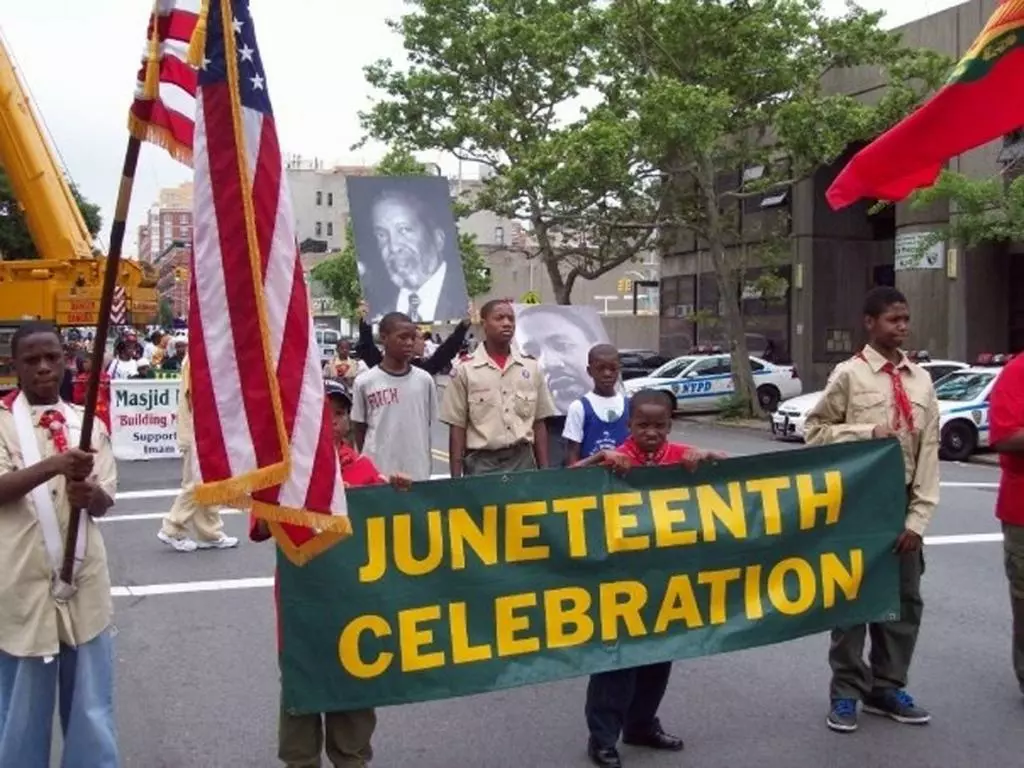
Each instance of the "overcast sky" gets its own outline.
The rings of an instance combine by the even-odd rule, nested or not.
[[[151,0],[0,0],[0,27],[70,175],[88,198],[102,206],[104,227],[101,238],[106,242],[127,135],[125,125],[143,45]],[[356,113],[368,103],[370,90],[363,80],[362,66],[382,56],[402,58],[401,42],[385,27],[385,20],[402,14],[403,0],[250,0],[284,152],[322,158],[327,163],[373,163],[384,150],[376,145],[359,154],[348,151],[361,137]],[[136,252],[136,228],[161,187],[175,185],[190,178],[190,170],[172,161],[161,149],[144,145],[130,216],[126,252]],[[859,4],[872,9],[895,5],[885,25],[893,26],[956,4],[962,0],[864,0]],[[841,11],[845,0],[825,0],[829,10]]]

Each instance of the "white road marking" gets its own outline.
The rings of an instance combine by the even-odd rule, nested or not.
[[[927,536],[924,538],[925,544],[935,546],[961,544],[988,543],[996,543],[1004,541],[1002,533],[987,533],[985,534],[968,534]]]
[[[111,592],[112,597],[137,597],[173,594],[211,592],[272,587],[274,583],[274,577],[249,578],[225,580],[159,584],[116,587],[112,587]]]
[[[132,491],[116,494],[116,500],[138,500],[175,497],[180,493],[180,489],[160,489],[147,491]],[[98,519],[102,523],[142,521],[162,519],[167,512],[154,512],[152,513],[115,514]],[[221,508],[221,515],[231,515],[242,514],[241,510],[230,508]],[[436,474],[431,476],[431,480],[448,479],[449,474]]]
[[[948,482],[941,482],[939,486],[953,488],[988,488],[995,489],[999,487],[999,483],[995,482],[957,482],[952,481]]]
[[[273,587],[274,577],[252,577],[248,578],[127,586],[116,586],[111,588],[111,597],[137,597],[199,593],[268,588]],[[1002,542],[1003,536],[999,533],[947,535],[925,537],[925,543],[932,546]]]

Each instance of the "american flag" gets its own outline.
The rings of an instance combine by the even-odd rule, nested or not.
[[[209,0],[204,52],[198,76],[193,154],[194,182],[194,244],[189,316],[191,374],[198,466],[203,484],[195,490],[200,503],[230,502],[251,493],[253,514],[270,521],[277,540],[291,559],[302,563],[350,531],[337,452],[334,445],[307,291],[297,247],[294,220],[267,84],[247,0]]]
[[[162,146],[174,157],[185,164],[191,164],[193,139],[197,70],[189,61],[189,45],[199,21],[202,0],[156,0],[147,30],[146,44],[137,81],[135,96],[129,114],[129,131],[135,138]]]

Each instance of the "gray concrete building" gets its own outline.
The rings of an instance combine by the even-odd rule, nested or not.
[[[919,211],[904,203],[870,216],[867,202],[834,213],[825,200],[825,191],[856,147],[851,147],[847,155],[794,186],[783,199],[746,201],[743,224],[753,240],[766,218],[781,214],[788,222],[792,254],[779,270],[790,285],[784,296],[771,300],[752,295],[745,299],[748,340],[753,347],[770,337],[776,349],[796,363],[806,382],[820,386],[833,366],[857,350],[864,341],[860,308],[864,293],[874,285],[895,285],[907,295],[913,314],[911,348],[928,350],[933,356],[972,361],[980,352],[1024,350],[1024,257],[1015,257],[1021,246],[990,246],[963,252],[953,244],[936,245],[925,259],[907,259],[906,254],[915,252],[915,238],[942,229],[954,213],[945,205]],[[663,266],[660,340],[664,352],[683,352],[696,340],[721,340],[721,328],[692,322],[694,310],[715,311],[717,294],[707,258],[692,242],[692,248],[665,260]],[[958,59],[967,51],[997,5],[997,0],[973,0],[908,24],[900,29],[908,46],[930,48]],[[949,168],[979,178],[997,175],[1010,138],[994,142],[950,161]],[[867,99],[885,87],[877,72],[858,69],[830,73],[827,83],[830,90],[857,95]]]

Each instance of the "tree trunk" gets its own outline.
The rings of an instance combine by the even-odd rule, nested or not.
[[[741,295],[735,271],[731,267],[724,249],[720,242],[712,247],[712,257],[726,329],[730,343],[731,371],[735,398],[744,405],[743,417],[762,417],[764,413],[760,406],[752,371],[740,301]]]
[[[734,387],[734,397],[743,407],[741,415],[748,417],[760,417],[764,415],[759,402],[753,377],[742,314],[740,287],[736,272],[733,268],[726,251],[722,217],[715,188],[715,168],[710,156],[702,159],[701,188],[705,203],[709,246],[727,333],[730,342],[731,374]]]

